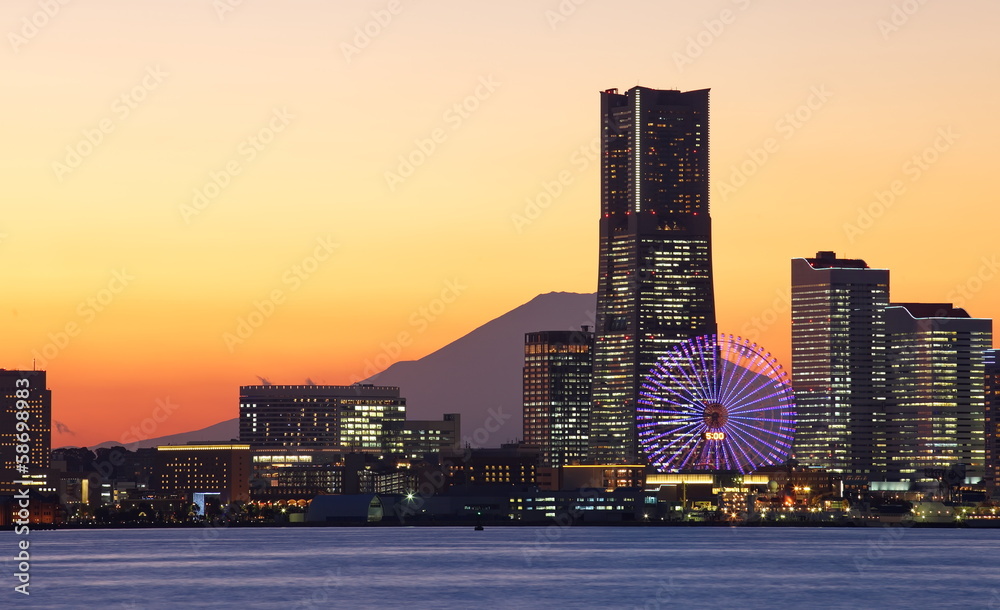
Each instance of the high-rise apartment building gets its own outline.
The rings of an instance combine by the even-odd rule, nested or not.
[[[943,480],[954,483],[963,476],[980,479],[984,474],[985,438],[985,352],[992,346],[992,319],[971,318],[965,310],[954,308],[951,303],[903,303],[890,306],[886,311],[886,332],[888,341],[889,401],[886,440],[887,461],[885,475],[888,480],[913,482]]]
[[[581,462],[587,459],[589,448],[589,421],[591,393],[593,334],[586,326],[582,331],[548,331],[525,333],[523,379],[523,436],[525,444],[539,446],[543,466],[558,466]]]
[[[288,385],[244,386],[240,387],[240,441],[257,448],[275,447],[338,448],[346,452],[397,454],[402,450],[398,433],[401,424],[405,419],[405,398],[400,397],[399,387],[356,384],[349,386]]]
[[[797,416],[794,451],[800,465],[865,478],[884,469],[886,457],[886,343],[885,314],[889,293],[889,270],[871,268],[862,260],[837,258],[834,252],[818,252],[816,258],[792,259],[792,374]]]
[[[51,458],[51,392],[46,386],[46,371],[0,370],[0,494],[13,492],[29,487],[41,489],[45,486]],[[16,480],[26,482],[14,485]]]
[[[716,333],[711,247],[711,223],[709,211],[709,90],[685,92],[634,87],[623,94],[614,88],[601,93],[602,180],[599,266],[590,439],[590,459],[598,464],[633,463],[638,457],[635,413],[642,380],[661,355],[674,345],[691,337]]]

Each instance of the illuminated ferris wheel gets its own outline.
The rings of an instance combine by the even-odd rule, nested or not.
[[[794,400],[789,377],[773,357],[755,343],[732,335],[719,334],[696,337],[677,346],[661,358],[642,384],[637,412],[638,439],[649,461],[661,472],[674,472],[684,470],[726,470],[747,473],[763,466],[783,464],[791,453],[794,430]]]

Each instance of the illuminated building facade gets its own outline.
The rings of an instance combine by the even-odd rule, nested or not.
[[[349,386],[289,385],[244,386],[240,387],[240,441],[251,444],[254,448],[278,447],[297,448],[339,448],[346,452],[360,452],[386,454],[399,454],[402,450],[398,434],[399,427],[405,419],[405,398],[400,397],[398,387],[356,384]]]
[[[985,436],[984,481],[988,489],[996,496],[1000,486],[1000,357],[1000,350],[989,349],[985,353]]]
[[[184,496],[189,499],[195,494],[219,494],[220,502],[250,501],[249,484],[251,468],[250,446],[246,444],[225,444],[221,443],[157,446],[150,484],[152,490],[165,495]]]
[[[278,502],[304,502],[320,494],[344,493],[344,455],[337,450],[321,449],[259,449],[252,452],[252,467],[250,483],[250,496],[252,501],[273,503]]]
[[[819,252],[815,258],[792,259],[792,375],[796,406],[795,457],[803,467],[818,468],[866,480],[874,472],[882,472],[886,459],[886,348],[885,309],[888,305],[889,270],[869,268],[863,260],[837,258],[834,252]]]
[[[51,459],[51,391],[46,387],[46,371],[0,370],[0,494],[17,492],[28,487],[41,490],[48,490],[46,481]],[[28,466],[24,474],[16,469],[19,464]],[[18,445],[27,446],[27,453],[19,452]],[[25,433],[27,442],[22,443],[17,439]],[[29,484],[19,483],[15,485],[14,481],[25,481]],[[17,429],[19,421],[22,425],[22,430]],[[22,408],[18,408],[19,401],[23,401]]]
[[[709,212],[709,90],[684,92],[635,87],[622,94],[616,88],[601,93],[602,179],[599,264],[590,439],[590,460],[598,464],[634,463],[638,456],[635,413],[642,379],[668,348],[691,337],[716,333],[711,247],[711,222]]]
[[[435,456],[443,450],[458,449],[461,439],[461,414],[444,414],[443,420],[408,420],[400,423],[399,440],[402,456],[411,459],[422,459],[431,454]]]
[[[591,393],[593,335],[586,326],[580,331],[549,331],[525,333],[523,379],[523,443],[540,447],[542,464],[552,466],[579,463],[587,458],[589,447],[589,420]]]
[[[949,303],[907,303],[891,305],[886,311],[890,396],[886,440],[887,455],[886,480],[916,482],[960,478],[960,474],[948,474],[956,464],[963,464],[966,477],[982,478],[985,452],[985,351],[992,346],[992,320],[971,318],[965,310],[955,308]]]

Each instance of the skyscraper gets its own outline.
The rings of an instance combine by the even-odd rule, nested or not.
[[[985,462],[985,471],[984,482],[989,490],[995,495],[1000,486],[1000,350],[990,349],[985,352]]]
[[[9,493],[30,486],[23,484],[14,485],[14,481],[30,481],[31,487],[42,488],[45,484],[51,458],[51,392],[46,386],[46,371],[21,371],[0,369],[0,493]],[[21,451],[19,446],[26,447],[27,452]],[[19,471],[18,466],[25,467],[23,471]],[[18,429],[18,423],[22,423],[22,429]]]
[[[523,431],[525,444],[540,446],[542,463],[546,466],[558,466],[582,462],[587,458],[589,449],[589,423],[592,365],[593,334],[585,328],[581,331],[548,331],[527,333],[525,337],[523,379]]]
[[[964,464],[965,476],[980,478],[984,473],[985,352],[992,344],[992,320],[973,318],[963,309],[956,309],[949,303],[906,303],[890,306],[886,311],[886,327],[888,343],[889,401],[886,441],[887,456],[886,479],[896,481],[933,481],[945,478],[956,464]]]
[[[797,422],[794,446],[795,456],[802,466],[820,468],[865,479],[873,472],[880,472],[885,465],[886,375],[885,309],[888,305],[889,270],[869,268],[864,260],[837,258],[834,252],[819,252],[814,259],[792,259],[792,375],[797,407]]]
[[[614,88],[601,93],[602,178],[598,298],[595,336],[593,392],[590,431],[590,459],[597,463],[633,463],[638,457],[634,414],[643,377],[668,348],[693,336],[716,333],[711,248],[711,222],[709,212],[709,90],[685,92],[634,87],[622,95]]]

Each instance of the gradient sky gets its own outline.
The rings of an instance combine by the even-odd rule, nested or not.
[[[954,301],[981,318],[1000,315],[996,177],[1000,51],[995,34],[1000,5],[990,1],[847,0],[835,3],[747,0],[689,2],[574,0],[485,2],[443,1],[205,0],[70,2],[48,17],[37,0],[4,0],[0,13],[3,75],[1,265],[0,367],[48,369],[56,419],[69,429],[53,433],[53,446],[119,440],[146,421],[145,437],[184,432],[237,416],[238,386],[265,377],[276,383],[348,383],[378,359],[417,359],[543,292],[595,290],[600,172],[591,148],[599,131],[599,90],[635,86],[712,90],[712,165],[716,287],[720,330],[761,340],[789,368],[789,259],[829,249],[891,270],[893,301]],[[561,178],[566,183],[544,208],[529,205]],[[252,334],[238,324],[260,308]],[[419,162],[408,177],[399,157],[411,156]],[[392,343],[402,331],[413,339],[399,351]],[[888,207],[875,198],[896,188]]]

